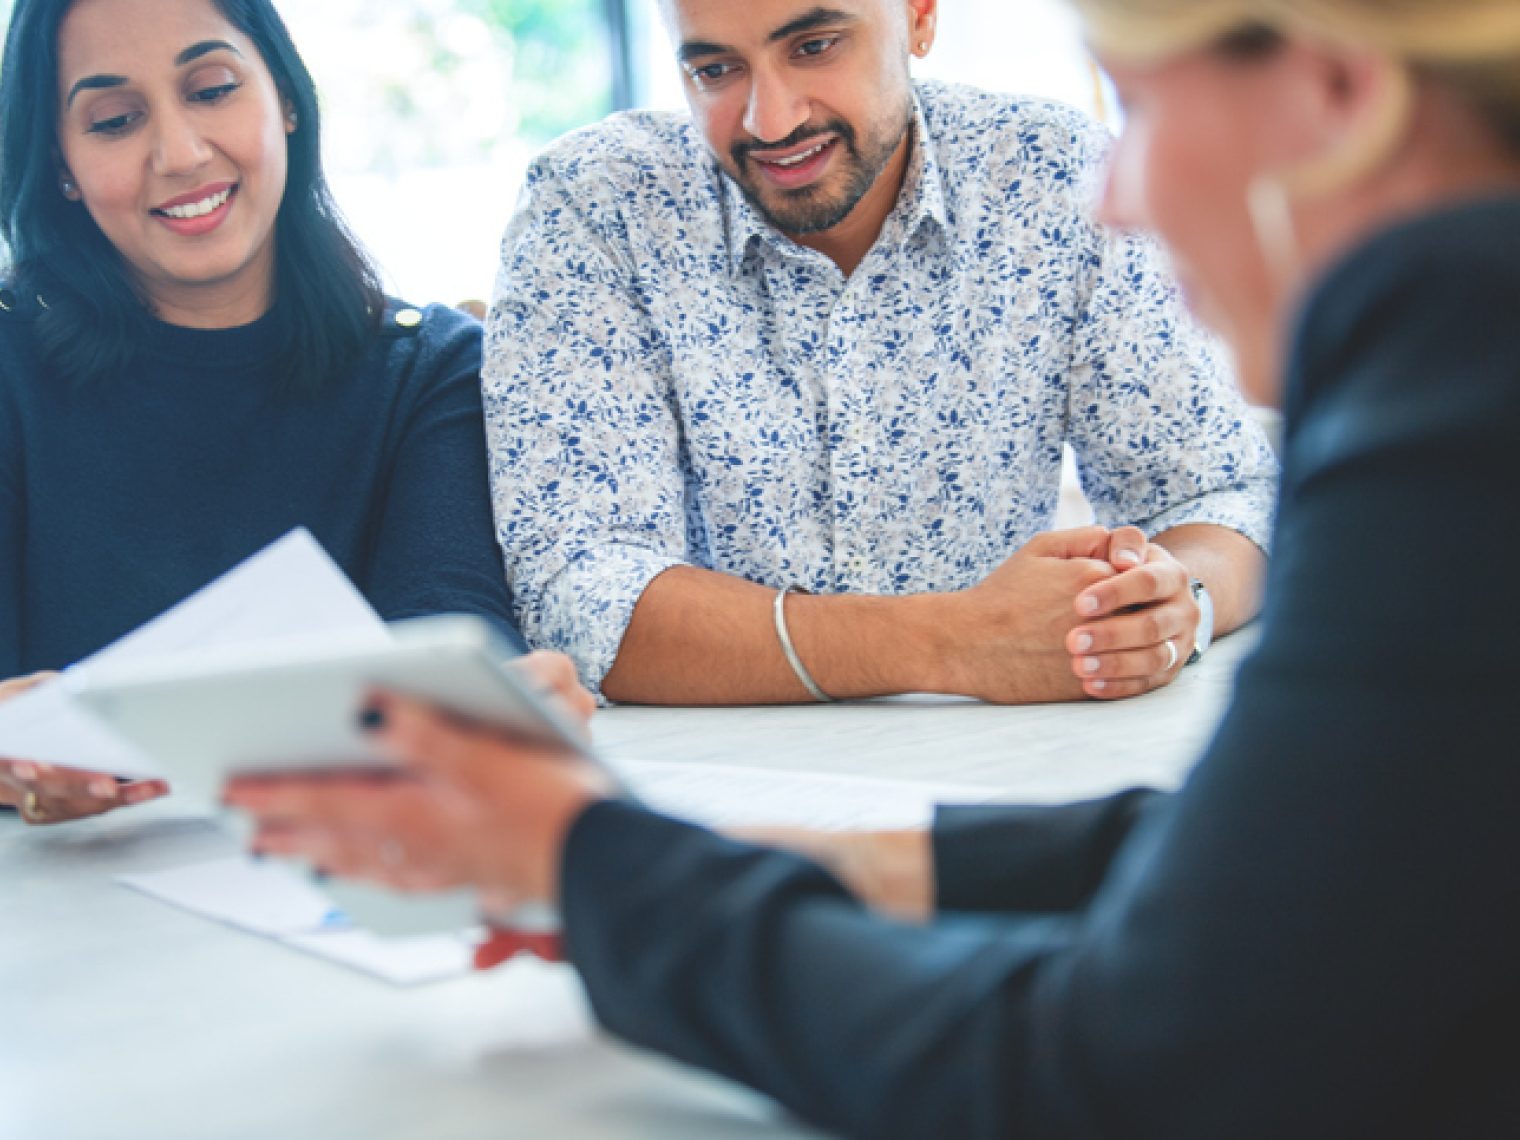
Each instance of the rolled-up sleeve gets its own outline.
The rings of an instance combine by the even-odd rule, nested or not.
[[[487,324],[483,388],[496,522],[521,630],[531,645],[565,652],[575,660],[583,682],[598,694],[640,597],[654,576],[688,559],[686,501],[679,427],[670,389],[668,353],[643,304],[632,259],[618,241],[621,223],[606,181],[542,160],[530,171],[518,209],[503,240],[502,263]]]
[[[1277,467],[1268,439],[1235,386],[1222,348],[1188,318],[1159,250],[1148,239],[1095,232],[1095,255],[1089,260],[1084,302],[1075,339],[1068,435],[1076,453],[1083,487],[1099,522],[1111,526],[1137,524],[1151,536],[1187,524],[1212,524],[1240,532],[1265,551],[1268,545],[1275,506]]]

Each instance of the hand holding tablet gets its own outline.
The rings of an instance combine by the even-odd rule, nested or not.
[[[361,716],[372,691],[384,690],[424,700],[456,717],[527,741],[556,744],[585,755],[586,735],[574,714],[539,690],[531,673],[519,668],[517,652],[484,620],[462,614],[392,623],[390,640],[377,643],[370,634],[293,638],[72,669],[65,678],[75,700],[163,766],[175,786],[214,796],[232,774],[374,768],[391,764],[363,728]]]
[[[612,795],[616,782],[591,759],[579,719],[589,711],[588,698],[553,658],[527,670],[506,658],[507,651],[488,624],[472,618],[450,617],[399,623],[391,643],[290,640],[228,652],[161,659],[118,671],[92,670],[70,679],[79,700],[162,764],[176,783],[214,795],[230,777],[227,801],[255,815],[259,850],[302,857],[321,869],[416,893],[455,889],[455,895],[397,907],[397,896],[362,888],[338,899],[358,922],[390,933],[460,924],[478,917],[472,888],[503,888],[494,848],[511,846],[497,800],[480,781],[515,775],[515,755],[555,764],[569,778]],[[580,701],[574,710],[540,692],[545,683]],[[530,924],[540,931],[552,925],[541,911]],[[534,832],[538,821],[523,818],[516,831]],[[531,901],[518,882],[509,892],[522,901]]]
[[[476,891],[493,926],[542,934],[556,929],[551,913],[559,898],[560,854],[571,824],[588,805],[618,793],[607,771],[562,743],[533,743],[472,724],[406,696],[377,695],[368,728],[380,749],[396,763],[395,776],[376,778],[375,771],[339,771],[319,777],[243,776],[230,782],[226,799],[255,818],[254,850],[268,854],[299,857],[328,872],[404,891],[427,892],[463,888]]]

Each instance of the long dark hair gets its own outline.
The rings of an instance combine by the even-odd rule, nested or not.
[[[58,375],[100,381],[131,363],[152,317],[124,259],[79,204],[65,200],[58,187],[58,33],[73,0],[16,0],[0,69],[0,233],[11,251],[13,289],[28,303],[40,297],[33,326],[42,357]],[[296,389],[313,390],[353,365],[379,319],[384,299],[377,271],[347,229],[332,198],[321,166],[318,100],[314,84],[271,0],[210,0],[225,18],[254,42],[284,101],[297,115],[297,129],[287,136],[288,177],[275,225],[275,332],[282,347],[282,374]]]

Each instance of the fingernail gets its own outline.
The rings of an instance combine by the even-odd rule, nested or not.
[[[87,787],[91,795],[99,799],[116,799],[119,793],[119,786],[115,780],[107,778],[91,781]]]
[[[1078,604],[1081,612],[1088,614],[1096,614],[1100,607],[1099,600],[1095,597],[1091,596],[1087,596],[1080,599]]]
[[[1104,680],[1094,680],[1089,683],[1092,689],[1093,690],[1099,692],[1106,690],[1107,684]]]
[[[1139,564],[1140,560],[1139,553],[1131,549],[1124,549],[1118,553],[1115,560],[1118,562],[1134,565]]]
[[[12,768],[13,775],[18,779],[25,781],[33,781],[37,779],[39,774],[36,766],[28,763],[15,763]]]
[[[374,732],[384,727],[385,721],[384,713],[380,709],[373,706],[366,706],[360,713],[358,717],[359,726],[365,731]]]
[[[1092,635],[1084,633],[1078,636],[1076,646],[1078,653],[1084,653],[1092,649],[1094,642]]]
[[[1101,667],[1101,660],[1095,657],[1087,657],[1082,660],[1082,668],[1085,673],[1092,674],[1097,673]]]

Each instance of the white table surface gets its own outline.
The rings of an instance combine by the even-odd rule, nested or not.
[[[266,1140],[515,1137],[645,1137],[672,1140],[812,1135],[758,1096],[617,1044],[595,1031],[569,969],[522,959],[486,974],[402,990],[282,946],[170,908],[113,883],[116,874],[160,869],[230,853],[232,844],[213,822],[172,800],[64,827],[32,829],[8,814],[0,820],[0,1134],[4,1140]],[[984,788],[1001,798],[1036,801],[1098,794],[1135,783],[1174,785],[1205,743],[1252,636],[1228,637],[1166,690],[1123,703],[1003,708],[926,697],[847,705],[736,710],[617,708],[599,714],[596,737],[609,756],[877,776]]]

